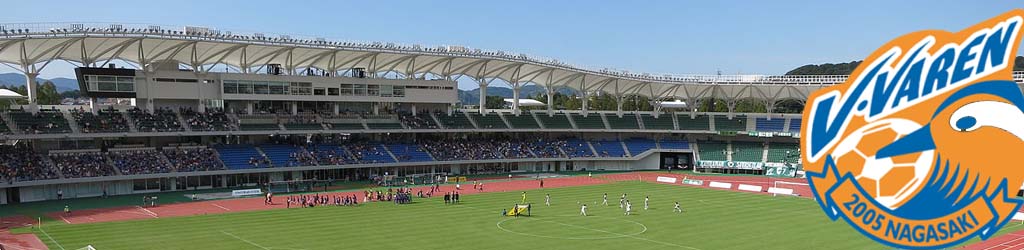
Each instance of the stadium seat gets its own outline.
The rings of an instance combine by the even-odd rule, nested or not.
[[[569,121],[567,116],[562,113],[557,113],[552,116],[545,112],[546,113],[535,113],[536,117],[544,124],[545,128],[550,129],[571,129],[572,125]]]
[[[714,118],[716,131],[747,131],[746,122],[746,116],[737,115],[730,119],[724,115],[715,115]]]
[[[732,142],[732,146],[733,156],[732,154],[733,161],[761,162],[762,163],[764,154],[764,144],[759,142]]]
[[[791,143],[772,143],[768,145],[767,162],[784,163],[794,163],[800,161],[800,156],[797,152],[800,145]]]
[[[591,141],[591,143],[597,152],[599,157],[625,157],[626,153],[622,145],[621,141],[615,140],[606,140],[602,141]]]
[[[759,118],[761,117],[755,119],[755,130],[762,132],[782,132],[784,127],[785,119],[783,118],[776,118],[770,120],[766,118]]]
[[[460,112],[455,112],[451,115],[443,114],[437,114],[436,116],[446,129],[473,129],[475,128],[472,123],[466,115]]]
[[[657,144],[654,140],[645,138],[631,138],[624,141],[625,144],[631,156],[635,156],[639,155],[647,151],[657,148]]]
[[[570,116],[574,120],[576,124],[578,129],[607,129],[604,122],[599,113],[591,113],[585,117],[581,114],[571,113]]]
[[[607,120],[611,129],[639,129],[640,127],[637,119],[637,115],[633,114],[623,114],[621,118],[614,114],[606,114],[605,117]]]
[[[800,131],[802,124],[802,119],[800,118],[793,118],[788,122],[790,122],[788,132],[793,133],[800,133]]]
[[[645,129],[654,130],[674,130],[674,123],[672,120],[672,114],[660,114],[658,118],[656,118],[652,115],[648,114],[642,114],[641,116]]]
[[[511,113],[504,114],[505,119],[510,123],[513,128],[518,129],[536,129],[540,128],[536,120],[529,112],[524,112],[518,116]]]
[[[313,158],[302,148],[294,145],[278,144],[264,144],[259,146],[259,147],[269,159],[272,165],[276,167],[281,167],[304,166],[315,165]]]
[[[387,148],[397,157],[399,162],[421,162],[434,161],[434,159],[423,149],[418,145],[414,144],[396,143],[391,144],[386,144]]]
[[[71,131],[69,124],[60,111],[54,110],[41,110],[35,114],[18,110],[9,112],[9,115],[14,122],[18,129],[22,130],[25,134],[40,134],[63,133],[70,133]]]
[[[727,161],[727,144],[719,142],[698,142],[698,155],[700,158],[700,160],[719,161]]]
[[[497,113],[490,113],[485,116],[479,113],[468,113],[471,119],[475,120],[480,129],[507,129],[508,127],[505,123]]]
[[[708,115],[698,115],[691,119],[689,114],[678,114],[677,119],[679,126],[680,130],[706,131],[710,131],[710,123]]]
[[[256,148],[251,145],[243,144],[237,145],[220,145],[213,148],[219,153],[220,158],[227,168],[232,170],[237,169],[248,169],[262,167],[270,167],[269,161],[262,156]]]

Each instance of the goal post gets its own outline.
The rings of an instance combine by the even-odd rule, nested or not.
[[[797,182],[783,181],[774,181],[773,186],[768,188],[768,192],[775,196],[800,196],[801,193],[805,193],[811,189],[808,183]]]

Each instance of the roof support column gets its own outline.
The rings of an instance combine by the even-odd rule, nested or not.
[[[26,86],[28,98],[29,106],[31,111],[35,113],[38,99],[38,88],[36,80],[39,74],[38,72],[33,72],[27,69],[25,73],[26,79]]]
[[[553,117],[554,115],[553,107],[554,103],[553,98],[553,94],[554,92],[552,88],[548,87],[547,89],[546,87],[547,101],[547,111],[549,115],[549,117]]]
[[[586,117],[588,113],[589,106],[588,103],[589,97],[587,91],[581,91],[582,103],[581,107],[582,105],[583,116]]]
[[[521,88],[519,84],[517,83],[513,85],[513,101],[512,106],[513,114],[518,115],[520,114],[520,92]]]
[[[479,108],[478,106],[479,111],[482,115],[486,113],[486,104],[487,90],[488,82],[482,79],[478,79],[479,93]]]

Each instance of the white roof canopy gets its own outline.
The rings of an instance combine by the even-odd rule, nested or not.
[[[274,36],[258,33],[244,34],[199,27],[186,27],[178,31],[152,25],[91,23],[87,24],[61,23],[41,24],[0,24],[0,62],[31,73],[38,73],[54,60],[64,60],[83,65],[101,66],[112,60],[126,61],[141,70],[153,70],[162,62],[177,62],[201,74],[216,67],[226,67],[245,73],[256,71],[268,64],[280,64],[288,74],[295,74],[305,69],[314,68],[342,75],[360,67],[371,74],[394,72],[406,77],[425,78],[429,75],[451,79],[469,77],[486,86],[498,79],[517,87],[534,84],[552,91],[559,88],[570,88],[586,93],[601,92],[617,96],[642,95],[656,100],[677,99],[692,103],[705,97],[733,101],[751,98],[772,102],[788,99],[805,100],[810,92],[822,87],[844,82],[848,76],[687,75],[633,73],[621,70],[575,66],[555,60],[502,51],[486,51],[458,46],[429,46],[373,42],[372,43],[331,41],[320,38],[306,38],[295,36]],[[1015,74],[1015,78],[1024,80],[1024,74]]]

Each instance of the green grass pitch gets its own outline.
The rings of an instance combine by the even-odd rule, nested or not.
[[[533,204],[532,217],[513,218],[500,216],[502,209],[509,208],[521,199],[521,192],[490,193],[464,196],[460,205],[444,205],[440,198],[418,199],[412,204],[400,205],[384,202],[363,204],[358,207],[318,207],[104,223],[70,225],[51,223],[33,231],[52,249],[77,249],[90,244],[98,250],[119,249],[259,249],[294,250],[317,249],[605,249],[621,250],[654,249],[887,249],[862,236],[844,222],[829,221],[812,199],[782,197],[649,183],[620,182],[604,185],[528,190],[528,200]],[[617,203],[621,193],[627,193],[634,206],[634,215],[624,216]],[[590,217],[580,217],[578,202],[588,202]],[[673,201],[680,201],[685,211],[681,214],[672,212]],[[643,198],[646,194],[651,197],[651,210],[643,211]],[[599,205],[602,193],[608,193],[610,206]],[[543,204],[545,192],[551,194],[553,204],[549,207]],[[1021,226],[1013,223],[1006,228]]]

